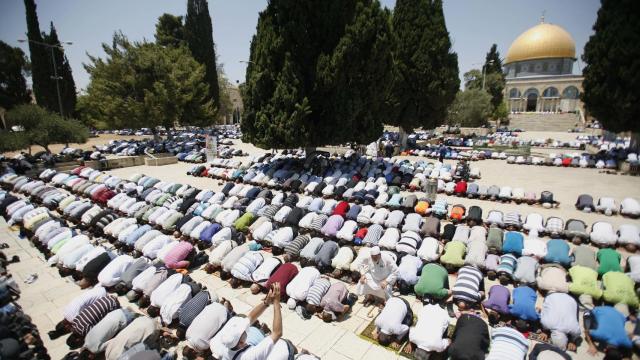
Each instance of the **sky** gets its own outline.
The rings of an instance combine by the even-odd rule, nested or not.
[[[479,68],[492,44],[497,43],[500,54],[504,58],[511,43],[519,34],[540,22],[541,15],[545,12],[545,22],[557,24],[566,29],[575,39],[578,60],[573,73],[580,73],[584,65],[580,59],[584,46],[591,34],[600,4],[598,0],[444,0],[444,12],[454,51],[458,54],[460,75],[473,68]],[[49,32],[49,23],[53,21],[61,41],[73,41],[72,45],[65,46],[65,52],[71,64],[77,89],[85,89],[90,80],[83,67],[88,60],[87,54],[100,57],[105,55],[100,44],[110,43],[114,32],[120,30],[131,40],[153,40],[157,18],[164,13],[182,15],[186,14],[186,0],[36,0],[40,29]],[[258,15],[267,5],[267,0],[209,0],[209,9],[212,17],[214,38],[219,62],[223,64],[225,72],[232,83],[244,81],[246,64],[241,62],[249,58],[250,41],[256,29]],[[0,0],[0,40],[14,46],[19,46],[28,54],[28,45],[19,43],[17,39],[25,39],[27,31],[23,0]],[[393,9],[396,0],[381,0],[382,5]]]

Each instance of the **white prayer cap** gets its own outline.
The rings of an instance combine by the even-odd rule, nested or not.
[[[243,335],[246,331],[250,324],[248,318],[235,317],[230,319],[223,329],[224,332],[221,337],[221,341],[224,346],[230,349],[234,348],[238,343]]]
[[[375,247],[372,247],[370,251],[370,255],[373,256],[380,255],[380,248],[377,246],[373,246]]]

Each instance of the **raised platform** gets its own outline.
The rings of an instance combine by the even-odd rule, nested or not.
[[[525,113],[521,114],[512,114],[509,116],[510,122],[508,128],[513,129],[518,128],[527,131],[540,131],[561,132],[565,132],[575,127],[576,123],[581,127],[581,122],[578,114],[572,113],[561,113],[557,114],[539,113]]]

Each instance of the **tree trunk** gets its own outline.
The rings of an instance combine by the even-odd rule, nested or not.
[[[151,131],[153,135],[153,138],[155,142],[159,142],[160,141],[160,137],[156,128],[152,126]]]
[[[630,145],[629,149],[633,151],[637,151],[638,147],[640,144],[640,132],[631,132],[630,137]]]
[[[167,139],[171,140],[173,137],[172,133],[170,132],[171,128],[170,126],[165,125],[165,129],[167,132]]]
[[[400,151],[406,150],[408,138],[408,134],[406,130],[401,126],[399,126],[399,141]]]

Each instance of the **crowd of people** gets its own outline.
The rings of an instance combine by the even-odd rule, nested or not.
[[[523,358],[528,354],[554,353],[566,358],[584,336],[593,354],[597,344],[611,359],[629,354],[636,339],[627,335],[624,324],[634,322],[638,301],[636,284],[640,277],[640,256],[623,257],[614,246],[640,243],[638,236],[600,243],[592,237],[600,228],[593,224],[591,236],[584,236],[571,219],[547,218],[535,213],[526,215],[489,210],[485,218],[482,208],[448,207],[446,200],[419,199],[400,190],[429,168],[425,163],[379,161],[356,156],[327,159],[313,165],[293,156],[259,157],[250,168],[233,168],[222,176],[206,168],[189,172],[230,180],[218,191],[204,190],[136,174],[125,180],[84,166],[63,174],[49,169],[33,179],[9,173],[0,178],[5,191],[1,195],[0,211],[10,224],[17,224],[63,276],[73,276],[86,291],[69,306],[70,311],[52,333],[53,337],[72,331],[68,341],[71,348],[83,347],[78,356],[105,352],[108,358],[118,359],[125,352],[152,352],[157,359],[168,354],[159,351],[186,337],[185,357],[208,355],[218,358],[287,358],[293,356],[314,358],[284,341],[278,306],[274,306],[274,322],[270,330],[255,322],[266,308],[283,300],[304,319],[316,315],[326,321],[342,321],[358,297],[381,308],[373,335],[382,346],[409,340],[409,351],[419,360],[446,350],[451,358]],[[232,287],[248,286],[254,294],[265,293],[262,303],[245,317],[233,316],[233,305],[189,278],[188,273],[200,267],[229,281]],[[111,292],[123,295],[143,309],[143,316],[128,316]],[[415,322],[406,294],[412,294],[424,303]],[[487,289],[484,278],[500,281]],[[188,340],[194,333],[207,338]],[[578,316],[583,316],[584,328],[580,329]],[[530,339],[535,337],[537,345],[530,349]],[[350,293],[348,283],[354,283],[355,293]],[[601,250],[582,243],[589,240]],[[201,315],[209,321],[195,322]],[[98,334],[88,336],[95,327]]]

